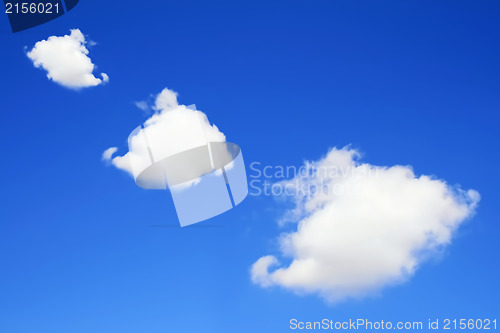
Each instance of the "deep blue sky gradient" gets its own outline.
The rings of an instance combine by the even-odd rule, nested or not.
[[[83,0],[71,12],[50,23],[12,35],[5,14],[0,21],[1,60],[0,139],[2,151],[0,205],[0,333],[287,332],[290,318],[305,320],[364,318],[374,320],[426,320],[430,318],[499,318],[499,161],[497,149],[500,136],[500,2],[494,1],[174,1],[107,1]],[[254,161],[272,165],[301,165],[305,159],[317,160],[332,147],[350,144],[364,153],[363,161],[378,165],[411,164],[417,174],[430,174],[467,189],[477,189],[483,196],[476,216],[460,228],[452,244],[436,259],[423,265],[409,282],[388,288],[376,297],[329,306],[316,296],[298,296],[278,288],[265,290],[250,283],[249,268],[262,255],[277,254],[276,237],[284,230],[275,223],[286,207],[269,197],[249,197],[237,208],[199,225],[180,229],[169,192],[141,190],[126,174],[101,163],[101,153],[115,144],[125,154],[127,135],[147,117],[132,104],[168,87],[177,90],[181,104],[196,104],[226,135],[228,140],[240,144],[247,165]],[[27,58],[24,49],[49,36],[67,34],[76,27],[98,44],[89,48],[98,73],[105,72],[111,77],[108,85],[77,91],[68,90],[48,80]]]

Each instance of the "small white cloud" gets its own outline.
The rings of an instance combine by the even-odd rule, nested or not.
[[[358,152],[351,149],[332,149],[322,160],[306,163],[304,172],[290,181],[282,182],[282,186],[292,192],[296,207],[288,212],[287,218],[298,221],[297,230],[282,235],[279,240],[282,256],[292,260],[288,266],[279,266],[276,256],[265,256],[256,261],[251,269],[251,280],[262,287],[280,286],[301,294],[318,294],[329,302],[337,302],[345,299],[363,297],[392,284],[404,282],[414,274],[421,263],[451,242],[454,231],[473,214],[480,199],[479,193],[473,190],[466,191],[447,185],[444,181],[425,176],[416,176],[409,166],[381,167],[357,162]]]
[[[262,286],[263,287],[268,287],[274,284],[269,273],[269,269],[279,264],[279,263],[276,257],[269,255],[262,257],[255,262],[252,266],[251,271],[251,278],[253,282]]]
[[[113,155],[118,149],[117,147],[111,147],[109,148],[103,152],[102,156],[102,160],[106,161],[110,161]]]
[[[45,40],[37,42],[33,49],[26,54],[32,61],[35,67],[44,69],[47,73],[47,77],[57,83],[68,88],[77,89],[95,86],[109,81],[109,76],[103,72],[101,75],[103,79],[99,79],[92,74],[95,67],[88,55],[89,51],[85,46],[86,42],[83,33],[78,29],[72,29],[70,35],[66,35],[61,37],[56,36],[52,36]]]
[[[154,107],[155,113],[144,122],[143,128],[131,135],[129,139],[129,146],[130,150],[126,155],[113,157],[109,153],[110,149],[114,154],[113,147],[105,151],[103,155],[109,156],[112,164],[116,167],[125,171],[134,177],[134,171],[132,166],[148,165],[150,162],[150,156],[148,150],[144,149],[143,138],[147,138],[148,144],[155,154],[164,157],[171,156],[190,149],[201,146],[209,142],[225,142],[225,136],[215,125],[211,125],[206,115],[202,112],[183,105],[179,105],[177,101],[177,93],[166,88],[161,93],[156,96]],[[200,181],[196,179],[185,185],[190,186]]]
[[[149,106],[147,102],[148,101],[136,101],[138,102],[134,102],[134,105],[138,108],[145,112],[149,110],[150,107]]]

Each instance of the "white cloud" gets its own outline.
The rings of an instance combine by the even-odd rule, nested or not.
[[[149,110],[149,106],[147,102],[148,101],[136,101],[138,102],[134,102],[134,105],[138,108],[145,112]]]
[[[111,157],[115,152],[114,147],[107,149],[103,154],[114,166],[127,172],[135,177],[134,170],[142,170],[151,163],[149,152],[145,147],[143,138],[147,138],[147,143],[157,161],[187,150],[204,145],[208,142],[225,142],[225,136],[215,125],[211,125],[205,113],[177,103],[177,93],[166,88],[156,96],[154,107],[155,113],[143,123],[143,127],[136,130],[129,138],[129,152],[122,156]],[[190,184],[194,184],[199,180],[193,179]]]
[[[47,77],[57,83],[68,88],[76,89],[95,86],[109,81],[109,77],[106,73],[101,73],[102,79],[97,78],[93,75],[94,65],[88,55],[89,51],[85,46],[86,42],[85,37],[79,29],[72,29],[71,34],[60,37],[56,36],[52,36],[45,40],[37,42],[33,49],[26,54],[32,61],[35,67],[42,68],[47,71]]]
[[[110,161],[113,155],[118,149],[117,147],[110,147],[103,152],[102,156],[102,160],[109,161]]]
[[[102,79],[103,77],[102,81],[105,83],[109,82],[109,76],[105,73],[101,73]]]
[[[177,98],[178,94],[172,90],[165,88],[162,92],[157,95],[156,98],[154,108],[155,111],[165,111],[177,108],[178,106]]]
[[[280,286],[300,294],[317,294],[330,302],[337,302],[349,298],[358,298],[376,292],[389,285],[403,282],[413,275],[421,263],[451,242],[453,233],[461,223],[473,214],[480,197],[479,193],[473,190],[466,191],[447,185],[444,181],[423,175],[417,177],[409,166],[383,167],[360,163],[356,160],[359,155],[354,149],[332,149],[323,159],[315,162],[307,162],[305,166],[306,173],[296,176],[293,180],[280,183],[294,193],[295,209],[288,211],[287,220],[298,221],[297,231],[282,234],[279,241],[282,256],[291,260],[288,265],[280,265],[276,256],[265,256],[256,261],[251,268],[251,280],[262,287]]]

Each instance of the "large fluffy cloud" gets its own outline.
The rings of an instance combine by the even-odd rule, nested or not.
[[[38,41],[32,49],[26,55],[32,60],[35,67],[44,69],[47,73],[47,77],[57,83],[68,88],[76,89],[94,86],[110,81],[108,75],[104,73],[101,74],[102,80],[93,75],[94,65],[88,55],[89,51],[85,46],[86,42],[85,37],[79,29],[72,29],[70,35],[66,35],[61,37],[55,36],[51,36],[46,40]]]
[[[295,208],[288,212],[285,219],[298,221],[297,230],[282,235],[279,240],[282,257],[290,262],[286,265],[281,265],[278,259],[271,255],[262,257],[251,267],[251,277],[254,283],[264,287],[280,286],[299,293],[317,293],[328,301],[335,302],[348,298],[358,298],[379,290],[388,285],[404,281],[413,275],[421,263],[432,254],[450,243],[454,232],[461,223],[472,215],[480,198],[479,193],[473,190],[466,191],[447,185],[444,181],[427,176],[416,176],[410,167],[404,166],[383,167],[358,163],[358,154],[354,149],[332,149],[322,160],[306,163],[304,171],[292,180],[281,183],[295,200]]]
[[[158,160],[197,147],[204,145],[208,142],[225,142],[226,136],[214,125],[210,124],[207,117],[203,112],[196,110],[194,106],[187,106],[178,104],[177,93],[172,90],[166,88],[156,96],[152,109],[156,112],[145,121],[142,127],[133,132],[129,138],[129,152],[122,156],[112,157],[117,150],[116,146],[109,148],[102,155],[103,160],[109,161],[116,167],[125,171],[134,176],[134,169],[144,169],[140,166],[150,164],[150,151],[144,148],[142,138],[147,138],[147,143]]]

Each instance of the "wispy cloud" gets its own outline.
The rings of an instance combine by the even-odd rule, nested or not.
[[[117,147],[110,147],[103,152],[102,156],[102,160],[106,161],[110,161],[111,160],[113,155],[115,154],[118,149]]]
[[[150,106],[148,105],[147,101],[138,101],[134,102],[134,105],[141,110],[145,112],[149,111],[150,110]]]

